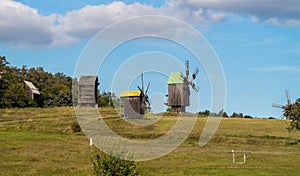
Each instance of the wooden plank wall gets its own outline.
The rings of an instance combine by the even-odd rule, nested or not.
[[[142,115],[140,110],[141,106],[140,97],[125,97],[121,98],[121,102],[122,100],[124,103],[124,117],[127,118],[140,118]]]
[[[171,106],[189,106],[189,86],[186,84],[169,84],[168,87],[168,105]]]

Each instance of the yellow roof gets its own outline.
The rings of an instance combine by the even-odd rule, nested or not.
[[[120,97],[131,97],[140,96],[141,92],[142,91],[136,90],[129,90],[127,91],[123,91],[120,93]]]

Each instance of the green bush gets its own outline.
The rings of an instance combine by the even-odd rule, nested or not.
[[[71,124],[71,128],[74,133],[79,132],[81,132],[82,131],[80,126],[77,121],[75,121]]]
[[[136,167],[136,165],[134,161],[129,161],[121,159],[120,158],[109,155],[102,152],[101,153],[96,155],[96,158],[94,162],[93,163],[94,172],[96,176],[136,176],[140,175],[140,173]]]

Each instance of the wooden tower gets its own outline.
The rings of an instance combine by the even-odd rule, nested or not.
[[[97,104],[97,88],[99,84],[97,76],[81,76],[78,83],[78,96],[79,105],[82,106],[91,106],[89,107],[95,106],[96,108]]]
[[[190,106],[190,85],[197,93],[199,89],[197,86],[193,81],[196,77],[199,71],[197,67],[195,71],[192,75],[192,77],[189,81],[189,61],[186,61],[186,73],[185,77],[181,72],[173,72],[171,73],[167,82],[168,86],[168,100],[167,105],[171,107],[171,112],[185,112],[186,110],[186,106]]]
[[[128,90],[130,91],[125,91],[121,92],[120,97],[121,101],[123,102],[124,110],[124,118],[142,118],[145,112],[144,108],[142,108],[142,100],[141,91],[137,90]]]
[[[121,101],[123,102],[124,108],[124,118],[141,118],[144,116],[145,112],[149,107],[151,103],[147,95],[149,89],[150,83],[151,82],[148,83],[146,91],[144,91],[144,85],[143,76],[143,72],[141,75],[142,88],[141,88],[138,86],[137,86],[139,90],[130,90],[121,92],[120,97]]]
[[[189,97],[190,95],[189,85],[186,83],[184,83],[184,81],[183,76],[181,72],[172,72],[169,77],[167,84],[168,84],[168,101],[167,105],[171,107],[171,112],[185,112],[185,107],[190,105]]]

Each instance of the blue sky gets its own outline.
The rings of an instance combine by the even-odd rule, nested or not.
[[[227,113],[238,112],[260,117],[281,116],[281,110],[272,108],[271,103],[286,104],[284,90],[289,89],[292,101],[299,97],[300,77],[300,3],[296,0],[230,0],[226,1],[218,0],[185,0],[179,1],[171,0],[165,1],[161,0],[137,1],[131,0],[125,1],[75,0],[71,1],[65,0],[58,1],[52,0],[39,1],[31,0],[0,0],[0,55],[6,56],[11,65],[32,67],[43,66],[45,70],[53,73],[62,72],[72,77],[77,60],[91,37],[104,28],[118,21],[141,15],[163,15],[179,19],[191,25],[201,32],[214,49],[222,64],[227,84],[227,100],[225,109]],[[199,77],[196,82],[200,88],[201,105],[200,110],[208,109],[210,101],[209,97],[210,93],[209,83],[202,65],[195,63],[191,67],[192,71],[197,66],[200,70]],[[99,70],[100,90],[110,90],[110,71],[121,61],[107,61],[109,69]],[[166,95],[166,84],[160,85],[167,78],[158,76],[156,80],[150,80],[155,76],[145,75],[146,82],[151,81],[151,87],[149,93],[159,92]],[[138,84],[138,77],[132,85]],[[182,62],[186,59],[179,54]],[[151,48],[158,50],[159,46]],[[126,48],[122,53],[126,53]],[[135,51],[139,51],[138,47]]]

